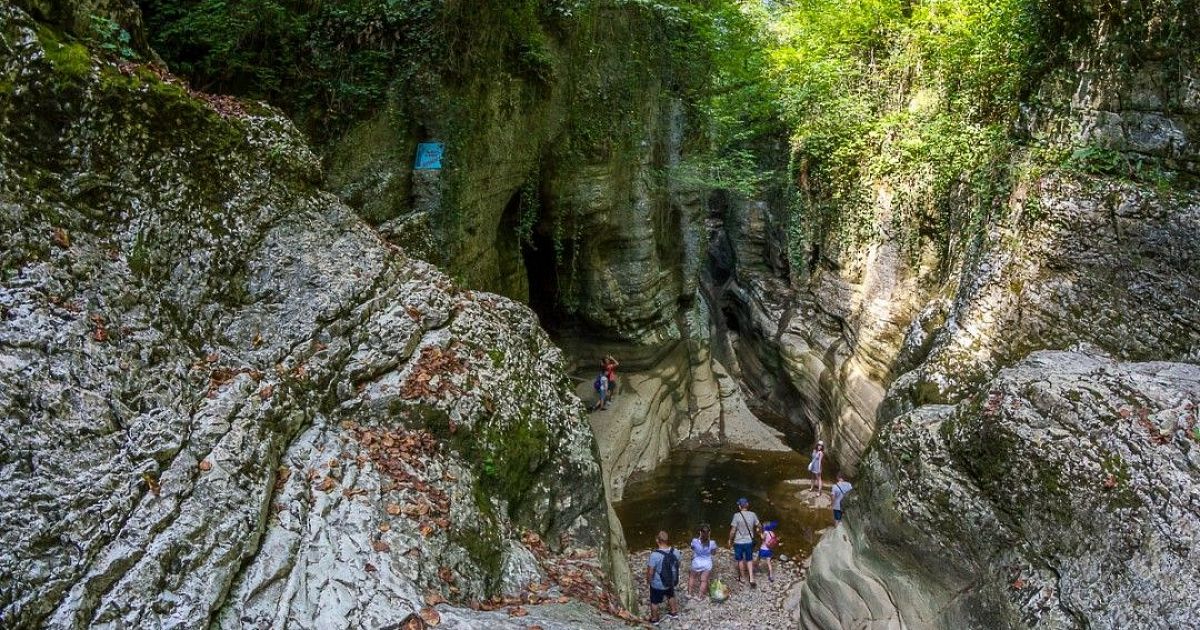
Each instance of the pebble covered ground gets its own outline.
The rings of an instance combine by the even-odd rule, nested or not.
[[[673,619],[664,615],[657,627],[685,630],[709,630],[793,627],[792,614],[798,607],[800,589],[807,571],[807,561],[798,561],[777,559],[774,563],[774,581],[769,581],[765,573],[765,562],[760,562],[761,572],[756,570],[756,588],[752,589],[745,582],[739,583],[736,578],[736,569],[729,549],[720,549],[714,564],[713,578],[721,578],[728,588],[728,599],[722,603],[712,602],[706,594],[694,598],[687,594],[687,572],[690,568],[691,551],[682,551],[680,586],[677,591],[680,607],[680,614]],[[645,565],[651,550],[644,550],[630,554],[629,558],[639,598],[639,607],[644,619],[649,617],[649,586],[645,579]]]

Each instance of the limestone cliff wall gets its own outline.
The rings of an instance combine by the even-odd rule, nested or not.
[[[429,81],[418,85],[398,86],[392,103],[329,146],[327,161],[329,186],[388,235],[464,279],[464,283],[533,304],[550,324],[575,324],[592,336],[641,344],[679,340],[676,302],[694,296],[699,233],[692,229],[704,212],[702,195],[677,189],[666,180],[665,171],[680,160],[687,137],[694,136],[672,64],[678,63],[667,32],[673,22],[652,6],[635,3],[590,3],[564,15],[520,26],[531,47],[536,40],[539,60],[534,73],[529,59],[519,64],[488,47],[472,51],[481,61],[451,68],[441,59],[425,59]],[[412,158],[418,141],[437,140],[447,143],[442,172],[412,172]],[[480,40],[504,25],[476,24]]]
[[[1139,55],[1105,39],[1111,25],[1099,20],[1092,40],[1048,76],[1027,104],[1015,130],[1042,150],[1104,149],[1133,165],[1140,158],[1155,160],[1166,173],[1164,182],[1056,164],[1027,171],[979,233],[940,249],[913,247],[897,232],[881,227],[874,237],[818,252],[790,298],[777,297],[784,283],[760,272],[742,274],[735,295],[753,326],[760,353],[789,366],[787,383],[809,404],[817,431],[831,441],[837,461],[856,475],[857,493],[847,504],[850,524],[819,544],[802,600],[805,620],[811,627],[1116,627],[1178,627],[1200,617],[1174,576],[1194,574],[1193,532],[1200,517],[1195,502],[1198,480],[1194,366],[1200,359],[1200,248],[1200,199],[1195,184],[1194,58],[1188,50]],[[886,227],[905,181],[886,176],[864,184],[874,225]]]
[[[564,361],[528,308],[497,295],[460,290],[445,275],[391,246],[336,198],[320,190],[321,165],[289,122],[268,106],[191,93],[154,66],[112,60],[92,51],[46,14],[0,5],[0,406],[0,531],[0,615],[4,625],[74,627],[295,625],[301,627],[381,627],[446,598],[458,604],[555,582],[553,562],[567,562],[602,585],[592,602],[607,608],[629,584],[620,529],[607,503],[595,442],[564,371]],[[532,616],[518,624],[506,617],[442,605],[442,614],[462,625],[570,627],[570,623]]]
[[[556,26],[533,25],[531,35],[544,34],[544,72],[532,74],[502,59],[470,67],[413,89],[430,95],[417,103],[405,96],[332,146],[326,161],[330,186],[350,205],[379,224],[382,233],[458,275],[469,286],[495,291],[531,305],[571,358],[582,396],[590,399],[594,364],[607,353],[620,358],[626,386],[619,407],[605,417],[594,416],[613,491],[618,498],[629,474],[655,466],[680,440],[720,438],[721,400],[741,400],[734,382],[719,385],[709,356],[709,315],[698,288],[708,206],[706,192],[673,183],[667,173],[680,162],[697,134],[680,90],[677,53],[664,34],[674,22],[651,6],[634,3],[590,3]],[[411,156],[417,141],[436,138],[447,142],[446,168],[440,173],[412,173]]]

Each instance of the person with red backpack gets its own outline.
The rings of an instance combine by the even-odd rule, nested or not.
[[[669,615],[673,618],[678,615],[678,606],[675,594],[675,588],[679,582],[680,554],[669,543],[669,537],[667,531],[660,531],[656,536],[657,547],[650,555],[647,561],[645,575],[650,587],[650,622],[656,624],[659,620],[658,607],[666,600]]]

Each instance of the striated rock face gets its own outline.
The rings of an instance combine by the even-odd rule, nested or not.
[[[844,470],[852,472],[875,431],[875,413],[884,395],[892,361],[903,335],[905,313],[916,313],[921,296],[906,275],[894,248],[882,245],[857,283],[837,274],[819,273],[811,277],[805,290],[796,290],[789,281],[790,270],[778,251],[784,238],[779,227],[787,222],[776,214],[780,209],[759,200],[731,199],[729,208],[715,224],[705,281],[715,303],[720,304],[727,330],[718,332],[717,344],[739,375],[764,403],[799,426],[799,431],[824,439]]]
[[[533,305],[551,329],[579,327],[583,336],[646,345],[679,341],[684,335],[676,323],[680,302],[694,299],[703,196],[694,190],[677,190],[665,173],[679,162],[690,131],[679,84],[688,79],[668,70],[679,61],[666,33],[680,25],[669,7],[644,3],[586,3],[572,8],[547,3],[530,22],[519,24],[523,46],[539,45],[537,54],[517,65],[496,43],[507,33],[505,24],[474,24],[461,27],[482,40],[467,66],[441,69],[442,59],[421,59],[430,76],[419,84],[397,86],[388,107],[329,146],[328,182],[332,190],[395,241],[415,245],[413,254],[437,262],[472,286],[496,292]],[[439,140],[447,143],[443,171],[412,171],[412,157],[418,141]],[[509,17],[514,10],[501,2],[487,2],[478,9]],[[535,73],[525,64],[539,63]]]
[[[1171,184],[1156,185],[1070,168],[1046,168],[1021,179],[978,237],[951,247],[951,253],[904,252],[887,231],[842,250],[799,285],[796,311],[811,315],[787,320],[801,342],[782,336],[768,350],[810,366],[807,378],[791,379],[806,400],[817,400],[818,431],[832,438],[837,460],[852,470],[857,490],[848,502],[849,526],[818,545],[801,603],[806,624],[815,627],[1181,627],[1200,617],[1181,584],[1195,579],[1197,510],[1196,362],[1200,362],[1200,265],[1200,196],[1195,191],[1192,131],[1197,110],[1156,62],[1121,66],[1108,53],[1089,51],[1052,75],[1024,113],[1022,133],[1061,152],[1101,142],[1096,120],[1119,116],[1104,146],[1126,159],[1157,158],[1174,173]],[[869,193],[878,224],[886,226],[897,182],[882,178]],[[1161,142],[1143,143],[1134,127],[1153,117]],[[776,306],[762,320],[783,321]],[[770,303],[753,293],[747,304]]]
[[[653,467],[681,440],[719,438],[724,401],[741,395],[733,381],[719,385],[709,353],[708,313],[697,287],[707,203],[703,192],[671,182],[667,172],[681,161],[691,129],[678,88],[679,77],[666,74],[677,51],[662,39],[675,20],[658,13],[662,6],[628,3],[579,6],[547,33],[545,77],[512,71],[504,60],[468,71],[454,81],[416,87],[437,97],[400,111],[392,107],[358,126],[331,148],[327,182],[342,199],[374,222],[391,241],[414,245],[415,254],[442,264],[468,283],[529,303],[569,356],[582,398],[591,399],[595,363],[608,352],[620,358],[625,388],[613,413],[592,415],[615,498],[632,472]],[[411,172],[411,151],[422,138],[447,141],[445,168],[439,173]],[[427,137],[415,137],[413,120]]]
[[[1191,591],[1200,574],[1200,502],[1200,435],[1196,435],[1200,366],[1176,363],[1125,363],[1092,354],[1043,351],[998,374],[981,393],[955,405],[927,405],[903,414],[882,428],[858,484],[860,495],[851,505],[849,535],[838,529],[820,544],[802,602],[808,627],[837,628],[889,621],[911,627],[1186,627],[1200,617],[1200,609]]]
[[[423,607],[431,590],[459,603],[522,588],[531,580],[549,579],[545,556],[528,543],[535,534],[552,556],[569,548],[592,549],[624,588],[622,538],[605,498],[595,444],[555,349],[530,310],[499,296],[459,291],[444,275],[388,245],[334,198],[316,189],[320,165],[288,122],[263,105],[197,99],[150,68],[97,61],[85,47],[12,5],[0,6],[0,206],[0,281],[0,560],[0,616],[7,625],[72,627],[293,625],[299,627],[380,627]],[[444,608],[448,620],[466,624],[477,612]]]

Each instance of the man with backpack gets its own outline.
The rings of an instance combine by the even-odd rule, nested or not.
[[[660,531],[657,535],[657,548],[651,552],[646,565],[646,577],[650,587],[650,623],[656,623],[660,620],[659,613],[659,606],[666,600],[669,615],[675,618],[678,614],[678,607],[674,592],[679,580],[680,556],[678,551],[669,544],[669,538],[666,531]]]

